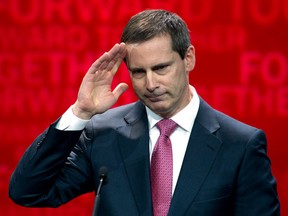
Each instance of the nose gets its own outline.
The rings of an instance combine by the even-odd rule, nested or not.
[[[150,71],[148,72],[146,72],[146,88],[149,92],[153,92],[157,87],[157,81],[154,73]]]

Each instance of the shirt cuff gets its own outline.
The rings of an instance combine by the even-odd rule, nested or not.
[[[81,119],[74,115],[74,114],[71,107],[69,107],[69,108],[62,116],[58,122],[56,126],[56,129],[67,131],[79,130],[83,130],[84,129],[86,125],[90,120],[85,120]]]

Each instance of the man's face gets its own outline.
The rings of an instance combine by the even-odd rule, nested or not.
[[[195,58],[194,49],[191,45],[187,50],[187,53],[184,59],[182,60],[179,54],[172,49],[170,36],[162,35],[141,43],[131,44],[126,44],[127,52],[126,61],[135,93],[141,101],[153,111],[159,115],[165,118],[171,117],[184,108],[188,104],[192,97],[189,88],[189,73],[194,67]]]

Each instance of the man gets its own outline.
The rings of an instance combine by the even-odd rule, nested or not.
[[[81,84],[77,100],[58,121],[53,124],[33,142],[22,158],[11,179],[9,195],[16,203],[26,206],[44,206],[57,207],[82,194],[96,190],[99,183],[99,169],[103,166],[107,167],[109,178],[107,184],[103,186],[101,193],[101,202],[99,206],[99,215],[167,215],[228,216],[268,216],[280,214],[275,180],[271,173],[270,162],[266,153],[266,135],[260,130],[244,124],[213,109],[202,99],[198,96],[196,91],[189,83],[189,72],[193,70],[195,63],[195,50],[191,44],[187,27],[184,21],[178,15],[162,10],[146,10],[132,17],[123,31],[121,43],[116,45],[92,64]],[[138,102],[111,109],[119,97],[128,87],[126,83],[121,83],[111,92],[111,82],[123,59],[129,71],[133,87],[138,98]],[[158,149],[167,147],[171,148],[159,157],[165,158],[166,162],[155,162]],[[163,136],[160,123],[170,118],[163,126],[174,125],[169,134]],[[153,171],[156,166],[161,163],[160,169]],[[173,157],[169,158],[172,150]],[[164,145],[158,143],[170,143]]]

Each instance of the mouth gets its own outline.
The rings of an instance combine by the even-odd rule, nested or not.
[[[162,98],[164,94],[160,94],[162,95],[145,95],[146,98],[150,101],[154,103],[154,102],[158,102],[163,100],[163,98]]]

